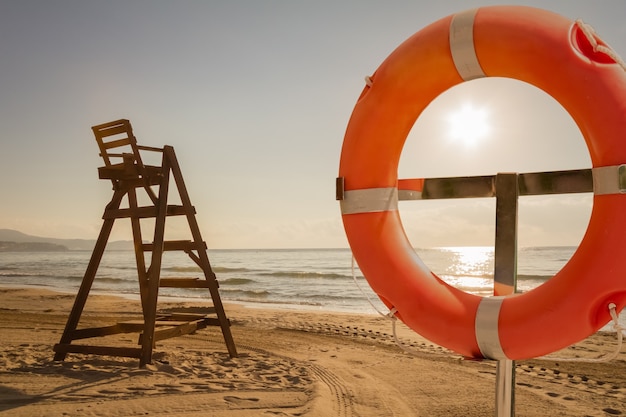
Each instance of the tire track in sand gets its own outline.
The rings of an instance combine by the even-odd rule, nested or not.
[[[337,417],[353,417],[353,396],[345,383],[336,375],[324,367],[294,358],[289,356],[280,354],[263,349],[243,344],[237,344],[238,348],[247,350],[261,354],[272,356],[285,360],[296,362],[309,369],[314,376],[325,385],[327,386],[331,393],[334,400],[333,408]]]
[[[596,381],[585,376],[564,372],[552,367],[550,357],[541,365],[537,365],[521,363],[516,363],[516,372],[523,382],[518,380],[517,385],[521,387],[537,387],[536,383],[540,381],[561,383],[575,390],[580,390],[623,401],[626,397],[626,388],[622,385],[600,380]],[[280,322],[264,319],[253,319],[247,321],[256,325],[281,329],[301,331],[307,333],[342,336],[374,341],[378,343],[389,345],[397,345],[392,335],[383,331],[375,331],[365,328],[320,322],[315,323],[300,321],[281,320]],[[429,354],[437,354],[455,358],[456,354],[446,349],[430,343],[416,342],[409,340],[400,340],[405,346],[414,351]],[[495,375],[495,363],[483,362]],[[546,395],[553,397],[554,395],[549,388],[540,386],[546,390]],[[535,382],[524,380],[524,376],[533,378]]]

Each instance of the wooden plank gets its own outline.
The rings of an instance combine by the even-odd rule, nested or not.
[[[210,282],[206,280],[201,280],[198,278],[173,278],[170,277],[166,278],[160,278],[160,287],[163,288],[209,288]]]
[[[174,312],[165,314],[162,316],[163,318],[167,317],[167,318],[172,320],[187,321],[199,320],[207,318],[207,314],[215,314],[215,307],[208,307],[207,309],[203,308],[203,314],[194,313],[190,313]]]
[[[141,327],[142,329],[144,325],[144,321],[142,319],[139,319],[135,320],[129,320],[122,322],[118,323],[118,325],[123,326],[143,326]]]
[[[129,129],[128,125],[122,124],[120,125],[112,126],[105,128],[98,129],[94,130],[94,132],[98,139],[102,140],[107,137],[124,134],[128,134]]]
[[[106,219],[133,218],[151,218],[156,217],[156,207],[144,207],[128,208],[112,210],[108,210],[104,213],[103,218]]]
[[[104,129],[108,127],[113,127],[122,124],[128,124],[130,120],[126,119],[118,119],[113,121],[112,121],[93,126],[92,127],[93,130],[100,130]]]
[[[205,323],[210,326],[222,326],[222,324],[218,318],[207,317],[206,319],[205,317]],[[226,322],[227,326],[230,326],[231,324],[229,319],[226,319]]]
[[[90,354],[108,356],[126,357],[133,358],[140,358],[141,354],[141,348],[118,347],[86,345],[68,344],[54,344],[53,350],[58,354],[76,353],[81,354]]]
[[[104,216],[104,218],[154,218],[157,214],[157,208],[154,206],[144,206],[146,207],[127,208],[107,211]],[[186,214],[184,208],[178,205],[168,205],[166,212],[166,216],[178,216]]]
[[[141,145],[136,145],[137,149],[142,150],[157,152],[163,152],[163,148],[154,147]]]
[[[168,319],[166,320],[162,320],[158,319],[155,323],[156,326],[178,326],[187,324],[190,320],[172,320]]]
[[[117,179],[129,180],[142,178],[142,180],[150,180],[151,185],[158,185],[160,181],[161,168],[156,166],[150,165],[145,166],[140,163],[135,155],[131,153],[113,154],[108,153],[104,156],[111,158],[124,158],[124,161],[113,164],[107,164],[104,166],[98,168],[99,178],[102,179],[111,179],[110,177]]]
[[[127,321],[118,323],[118,326],[123,329],[124,329],[125,333],[128,333],[135,332],[139,333],[143,331],[145,326],[143,320],[137,320],[135,321]]]
[[[163,251],[174,251],[181,250],[186,252],[192,250],[202,250],[207,248],[206,242],[193,242],[189,240],[172,240],[170,241],[165,241],[163,247]],[[152,251],[154,247],[153,243],[143,244],[143,251]]]
[[[136,170],[129,171],[123,163],[119,163],[121,164],[117,164],[98,168],[98,178],[108,180],[131,180],[135,178],[139,178],[138,173]]]
[[[107,156],[109,157],[122,158],[127,155],[129,155],[133,156],[132,153],[111,153],[107,152],[106,155]],[[101,153],[99,156],[103,156]]]
[[[113,325],[100,327],[78,329],[71,333],[71,340],[77,340],[95,337],[99,337],[123,333],[127,333],[128,331],[124,329],[117,324]]]
[[[186,323],[191,320],[182,319],[176,320],[174,319],[170,320],[169,317],[159,317],[155,321],[155,326],[164,326],[181,325]],[[130,329],[136,329],[142,331],[145,325],[143,320],[131,320],[118,323],[119,326]]]
[[[129,120],[125,119],[121,119],[119,120],[95,126],[91,127],[94,133],[98,139],[105,137],[123,133],[127,133],[131,130]]]
[[[159,178],[156,176],[152,176],[140,177],[135,173],[130,174],[120,170],[113,170],[106,166],[98,168],[98,178],[100,179],[107,180],[124,181],[126,186],[130,188],[136,188],[150,186],[154,186],[159,184]]]
[[[199,321],[193,321],[195,322],[190,322],[176,326],[166,327],[162,328],[158,328],[155,332],[155,341],[161,340],[169,338],[176,337],[192,333],[199,329]]]
[[[192,322],[187,322],[183,324],[175,326],[169,326],[157,328],[154,333],[153,337],[155,342],[160,340],[169,339],[167,338],[177,337],[195,332],[199,329],[206,327],[201,321],[194,321]],[[139,344],[143,344],[143,335],[140,335],[139,340]]]

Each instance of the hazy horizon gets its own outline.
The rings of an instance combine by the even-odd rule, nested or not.
[[[350,250],[350,247],[348,245],[341,247],[307,247],[291,248],[287,247],[259,248],[250,247],[246,248],[232,248],[210,247],[207,250],[217,250],[221,251],[230,250],[252,251],[259,250],[314,250],[318,251],[329,250]],[[41,239],[48,241],[50,240],[62,243],[62,241],[82,241],[95,243],[96,238],[89,238],[85,239],[79,238],[60,238],[52,236],[41,236],[29,235],[13,229],[0,229],[0,242],[3,241],[7,242],[9,240],[3,240],[2,233],[5,231],[16,232],[28,238]],[[494,245],[462,245],[454,246],[449,246],[414,247],[418,250],[443,249],[478,248],[494,248]],[[537,246],[521,246],[517,249],[549,248],[554,247],[570,248],[577,247],[577,245],[548,245],[544,246],[541,245]],[[109,240],[109,244],[123,244],[127,243],[132,245],[132,239],[123,239],[121,240]],[[31,241],[25,240],[19,240],[13,242],[36,243],[38,240]],[[133,250],[133,246],[129,246],[126,250]],[[70,248],[70,250],[91,250],[89,249],[74,249]],[[122,249],[113,249],[117,251]]]

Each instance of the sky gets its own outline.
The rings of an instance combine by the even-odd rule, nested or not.
[[[203,236],[210,248],[331,248],[348,247],[334,190],[345,128],[365,80],[400,43],[427,25],[450,14],[500,1],[298,1],[278,0],[190,1],[126,0],[94,1],[72,0],[2,0],[0,8],[0,227],[44,237],[96,239],[101,226],[104,207],[112,195],[110,183],[98,179],[97,168],[102,165],[90,127],[123,117],[130,120],[140,144],[159,147],[168,144],[175,148]],[[407,141],[399,167],[399,178],[495,174],[499,172],[532,172],[591,167],[588,153],[577,127],[560,105],[541,91],[517,81],[485,79],[462,84],[439,96],[418,119]],[[494,245],[495,198],[458,200],[401,202],[401,214],[407,235],[415,247]],[[585,231],[593,200],[589,194],[520,198],[519,223],[520,246],[577,245]],[[626,54],[626,18],[623,0],[583,1],[520,1],[516,3],[540,7],[591,24],[602,39],[624,58]],[[487,133],[473,143],[455,142],[449,114],[461,111],[463,105],[483,110]],[[167,219],[167,238],[183,238],[188,232],[186,223]],[[130,223],[119,219],[110,239],[130,239]]]

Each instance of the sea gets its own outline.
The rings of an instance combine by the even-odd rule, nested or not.
[[[254,307],[262,306],[274,308],[374,314],[385,309],[355,264],[350,249],[250,249],[246,250],[208,250],[209,259],[220,284],[220,294],[223,302],[239,303]],[[0,252],[0,286],[44,288],[66,293],[77,293],[91,255],[91,251],[64,251],[60,252]],[[430,269],[448,283],[464,291],[484,296],[493,294],[494,247],[440,247],[436,248],[415,249],[418,255]],[[518,291],[527,291],[544,283],[563,267],[574,253],[577,247],[529,247],[518,249]],[[102,258],[91,293],[117,295],[137,299],[139,291],[134,252],[107,250]],[[201,271],[184,252],[164,252],[161,277],[202,277]],[[183,289],[161,288],[159,298],[189,300],[210,299],[207,289]],[[625,312],[619,320],[626,326]]]

